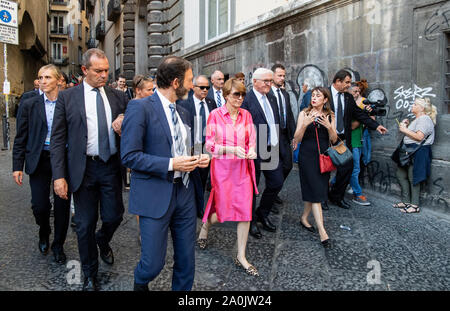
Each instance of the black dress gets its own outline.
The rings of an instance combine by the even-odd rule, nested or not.
[[[319,163],[319,155],[316,136],[315,126],[313,121],[307,128],[302,139],[299,152],[299,162],[298,160],[300,181],[303,201],[314,203],[319,203],[328,200],[328,192],[330,173],[321,174]],[[329,139],[328,130],[323,126],[317,123],[316,124],[321,152],[323,153],[329,148]]]

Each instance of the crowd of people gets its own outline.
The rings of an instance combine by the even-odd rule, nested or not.
[[[354,204],[369,205],[358,181],[361,159],[366,166],[370,159],[370,129],[384,134],[388,131],[370,115],[371,107],[364,104],[363,94],[369,85],[364,81],[352,83],[352,75],[344,69],[337,72],[330,87],[311,85],[310,81],[305,81],[303,102],[297,121],[292,112],[290,98],[285,90],[286,68],[280,63],[270,68],[258,68],[253,72],[251,89],[245,88],[245,74],[239,73],[226,81],[223,73],[217,69],[211,76],[211,85],[206,75],[194,76],[192,64],[183,58],[172,56],[164,58],[158,68],[154,79],[141,75],[134,76],[132,89],[127,87],[125,77],[119,76],[116,89],[107,85],[109,64],[104,52],[98,49],[90,49],[82,57],[83,78],[76,86],[68,87],[67,78],[53,65],[42,66],[38,75],[37,89],[24,94],[17,112],[17,130],[13,151],[13,179],[22,186],[24,166],[30,181],[32,210],[39,229],[38,251],[46,255],[51,248],[56,262],[63,263],[67,260],[63,248],[69,223],[71,196],[74,203],[74,220],[80,258],[84,277],[83,290],[98,290],[98,256],[109,265],[114,264],[114,255],[110,243],[123,218],[124,210],[122,188],[129,190],[129,213],[137,215],[141,250],[141,257],[134,271],[134,290],[147,291],[149,284],[164,268],[169,231],[173,241],[174,259],[172,290],[190,290],[193,284],[195,269],[195,246],[202,250],[208,247],[208,232],[213,224],[231,221],[237,223],[237,253],[232,260],[248,274],[257,277],[258,269],[247,260],[246,251],[248,235],[260,240],[263,230],[275,233],[277,229],[268,215],[280,213],[282,201],[279,194],[294,164],[293,154],[297,152],[301,192],[304,208],[299,220],[300,228],[319,235],[320,243],[326,248],[333,247],[323,221],[323,209],[328,209],[328,201],[345,210],[351,206],[344,198],[349,184],[352,190]],[[404,144],[416,148],[415,157],[406,167],[399,167],[397,175],[403,191],[402,201],[394,206],[406,213],[419,212],[420,183],[429,177],[436,110],[428,99],[417,99],[412,109],[415,119],[411,123],[406,119],[399,123],[399,131],[405,135]],[[321,173],[320,156],[332,145],[341,141],[352,151],[353,160],[337,166],[335,178],[330,181],[330,172]],[[50,247],[50,211],[54,209],[54,240]],[[257,202],[261,173],[266,178]],[[317,229],[307,220],[312,212]],[[197,218],[203,220],[197,237]],[[102,221],[100,229],[96,231],[99,215]],[[52,185],[54,202],[52,207],[50,195]],[[209,192],[207,203],[204,195]]]

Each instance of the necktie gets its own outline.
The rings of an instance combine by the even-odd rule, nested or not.
[[[220,107],[222,106],[221,99],[220,91],[216,91],[217,95],[217,106]]]
[[[281,95],[281,92],[279,88],[277,91],[278,95],[278,99],[280,108],[280,124],[282,129],[285,129],[286,127],[285,111]]]
[[[202,144],[206,143],[205,142],[205,136],[206,120],[205,106],[204,108],[205,103],[202,100],[200,103],[201,107],[200,108],[201,128],[201,132],[200,134],[202,138]]]
[[[265,113],[267,121],[269,126],[268,131],[268,144],[272,146],[276,146],[278,142],[278,139],[276,134],[276,130],[274,118],[271,108],[270,108],[268,102],[267,104],[266,96],[262,96],[262,99]]]
[[[97,93],[96,98],[97,115],[98,127],[98,146],[99,156],[102,161],[107,162],[110,157],[111,153],[110,149],[109,134],[105,109],[103,100],[99,89],[97,88],[92,89]]]
[[[342,133],[344,131],[344,127],[343,112],[342,101],[341,96],[344,94],[342,93],[338,93],[338,106],[336,120],[336,128],[338,133]]]
[[[174,104],[170,104],[169,106],[171,111],[173,125],[174,127],[174,139],[175,143],[174,148],[174,156],[179,156],[183,155],[185,150],[185,146],[182,140],[182,136],[181,132],[180,123],[178,122],[178,118],[176,112],[175,106]],[[189,182],[189,176],[188,172],[182,172],[182,177],[183,183],[187,189]]]

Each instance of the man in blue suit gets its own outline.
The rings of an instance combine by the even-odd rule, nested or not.
[[[185,98],[192,87],[192,64],[179,57],[171,56],[164,58],[157,70],[157,91],[150,97],[131,101],[127,108],[122,128],[121,147],[122,164],[132,169],[129,205],[129,212],[140,216],[141,258],[134,272],[134,291],[148,291],[148,283],[158,276],[165,263],[169,227],[173,241],[174,259],[172,290],[190,290],[193,284],[195,268],[196,215],[194,180],[200,176],[193,173],[197,167],[206,168],[209,163],[209,155],[191,156],[192,152],[190,140],[191,117],[188,111],[175,103],[177,99]]]
[[[225,78],[223,73],[221,71],[217,70],[211,75],[211,78],[212,88],[209,89],[207,97],[215,102],[216,107],[220,107],[224,105],[225,104],[225,100],[223,96],[223,92],[222,88],[223,88],[225,82]]]

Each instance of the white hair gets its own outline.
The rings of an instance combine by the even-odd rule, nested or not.
[[[211,76],[212,79],[215,79],[216,76],[220,74],[223,75],[223,73],[219,70],[218,70],[214,71],[214,72]]]
[[[314,88],[315,86],[315,84],[313,80],[309,78],[305,78],[305,80],[303,82],[304,85],[307,85],[308,90],[310,90]]]
[[[263,75],[270,74],[273,76],[274,74],[272,70],[265,68],[259,68],[254,71],[252,79],[261,79]]]

